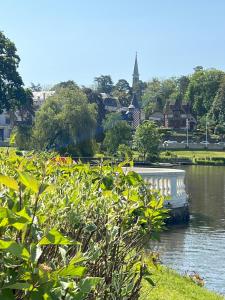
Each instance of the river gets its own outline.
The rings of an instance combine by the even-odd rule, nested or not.
[[[190,210],[191,216],[189,225],[183,226],[175,226],[162,234],[160,243],[156,247],[160,253],[162,262],[166,265],[176,270],[180,273],[190,272],[195,271],[203,277],[207,288],[225,295],[225,167],[205,166],[189,166],[180,168],[186,170],[186,190],[190,197]]]

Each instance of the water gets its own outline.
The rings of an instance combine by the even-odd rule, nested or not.
[[[161,235],[161,242],[156,247],[161,254],[161,258],[163,263],[183,274],[187,271],[190,272],[195,271],[203,277],[207,288],[225,295],[225,167],[199,166],[190,166],[182,168],[186,170],[186,189],[190,197],[190,205],[191,219],[189,225],[175,227],[170,229]]]

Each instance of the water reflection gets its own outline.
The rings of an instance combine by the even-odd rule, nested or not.
[[[165,264],[177,270],[182,273],[186,271],[196,271],[205,279],[206,285],[209,289],[225,294],[225,259],[224,261],[225,253],[225,167],[191,166],[182,168],[186,170],[186,183],[187,191],[190,197],[190,203],[191,219],[188,226],[180,226],[171,228],[161,236],[161,242],[154,247],[160,251],[162,260]]]

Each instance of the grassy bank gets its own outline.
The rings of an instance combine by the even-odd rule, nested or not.
[[[163,162],[177,163],[185,161],[186,163],[190,163],[200,165],[207,165],[216,166],[225,165],[225,151],[214,151],[200,150],[190,151],[192,150],[187,151],[177,150],[173,150],[169,151],[164,151],[160,153],[160,160]]]
[[[181,158],[190,158],[190,159],[194,158],[198,159],[215,158],[221,157],[225,158],[225,151],[206,151],[208,150],[202,151],[196,151],[198,150],[192,151],[188,151],[170,150],[169,152],[176,156],[176,157]],[[160,153],[161,157],[165,157],[166,156],[166,152],[164,151]]]
[[[153,288],[149,286],[149,284],[144,282],[143,286],[142,293],[140,300],[224,300],[225,297],[219,295],[209,291],[203,287],[198,286],[189,279],[185,277],[180,276],[175,272],[164,267],[162,270],[156,272],[153,278],[156,283],[156,287]]]

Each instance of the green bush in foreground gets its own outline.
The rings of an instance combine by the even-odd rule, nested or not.
[[[112,167],[105,165],[94,167],[87,165],[75,165],[72,160],[58,157],[51,157],[45,154],[39,155],[29,154],[25,157],[16,155],[13,151],[8,154],[0,154],[0,188],[1,192],[0,205],[0,299],[4,300],[19,299],[75,299],[79,300],[126,299],[134,300],[139,298],[141,283],[145,278],[148,283],[153,283],[147,262],[145,262],[143,252],[143,245],[150,237],[154,237],[162,228],[166,212],[163,208],[163,199],[157,194],[151,194],[138,174],[131,172],[124,173],[121,166]]]

